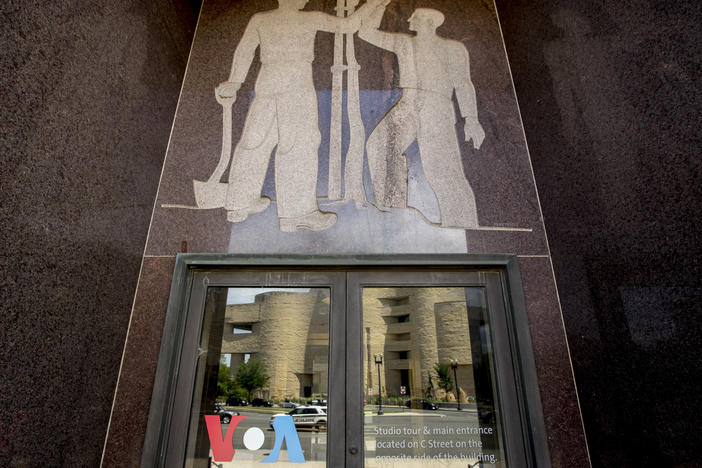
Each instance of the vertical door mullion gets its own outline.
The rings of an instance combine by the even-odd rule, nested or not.
[[[327,467],[339,467],[344,465],[344,455],[346,451],[346,437],[345,430],[347,422],[345,409],[347,397],[346,390],[347,375],[345,371],[347,346],[345,333],[346,321],[346,285],[344,272],[330,273],[332,281],[331,287],[330,314],[330,347],[329,370],[329,389],[327,401],[328,406],[327,417]]]
[[[349,271],[346,276],[347,280],[346,285],[347,290],[346,311],[346,344],[347,348],[346,371],[346,421],[347,425],[345,459],[347,468],[359,468],[363,466],[364,453],[363,428],[362,385],[361,371],[362,355],[361,335],[362,327],[362,315],[361,311],[362,301],[362,294],[360,280],[362,275]]]

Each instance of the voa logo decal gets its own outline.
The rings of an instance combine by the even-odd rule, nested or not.
[[[277,462],[284,439],[288,452],[289,461],[293,463],[304,463],[305,461],[299,438],[292,416],[282,414],[274,419],[273,426],[275,437],[274,447],[268,456],[261,463],[272,463]],[[219,416],[215,415],[205,415],[204,417],[215,462],[231,462],[234,456],[233,435],[237,425],[248,416],[232,416],[226,435],[223,435]],[[248,450],[257,450],[263,445],[265,437],[264,432],[259,428],[253,427],[244,432],[243,443]]]

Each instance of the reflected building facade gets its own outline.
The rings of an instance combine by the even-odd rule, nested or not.
[[[364,326],[364,390],[367,395],[377,395],[379,387],[377,370],[374,356],[382,353],[383,357],[380,387],[384,396],[397,396],[406,395],[412,398],[424,398],[435,400],[456,401],[454,390],[447,392],[440,387],[436,368],[438,364],[449,365],[452,360],[458,361],[457,376],[460,401],[465,402],[475,399],[475,388],[468,315],[466,304],[466,290],[462,288],[365,288],[363,294]]]
[[[403,396],[456,402],[455,390],[446,391],[441,388],[436,368],[438,364],[448,365],[454,360],[458,362],[456,372],[459,400],[464,403],[475,399],[475,389],[470,330],[480,326],[479,322],[470,324],[466,304],[466,289],[460,288],[366,288],[363,296],[364,318],[364,388],[367,395],[378,395],[378,374],[373,356],[379,354],[384,356],[381,368],[381,387],[384,396]],[[277,400],[305,398],[328,395],[329,296],[326,290],[318,289],[307,293],[274,291],[256,295],[254,303],[227,305],[221,354],[230,356],[231,379],[235,377],[239,365],[249,359],[257,359],[264,364],[270,379],[265,387],[255,392],[255,396]]]
[[[307,293],[275,291],[259,294],[251,304],[227,305],[221,354],[229,354],[231,358],[230,370],[233,378],[239,365],[247,358],[259,360],[263,363],[270,379],[266,387],[255,392],[256,396],[278,400],[328,394],[329,314],[329,292],[324,289],[312,289]]]

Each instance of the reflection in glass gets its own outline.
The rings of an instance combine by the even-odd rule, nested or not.
[[[214,452],[204,415],[218,415],[222,440],[226,441],[227,432],[233,425],[233,460],[216,463],[221,468],[255,466],[268,457],[277,457],[278,463],[285,464],[296,455],[303,456],[308,466],[326,466],[326,401],[328,394],[329,318],[329,288],[236,288],[210,287],[208,291],[193,398],[185,467],[209,468]],[[274,442],[282,433],[278,428],[274,431],[272,427],[279,415],[292,416],[294,427],[276,453]],[[295,453],[295,438],[299,439],[299,453]]]
[[[362,303],[363,311],[364,450],[366,467],[445,466],[505,466],[499,414],[499,408],[496,404],[492,355],[485,297],[482,288],[367,288],[363,289]]]

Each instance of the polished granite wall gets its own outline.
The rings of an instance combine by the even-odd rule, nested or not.
[[[99,465],[150,215],[198,9],[184,1],[41,2],[8,0],[0,3],[0,76],[0,191],[0,305],[0,465],[13,467],[44,466],[86,467]]]
[[[699,84],[700,3],[696,2],[533,2],[514,0],[497,2],[541,198],[593,466],[698,466],[702,457],[696,440],[701,414],[695,382],[700,381],[700,239]],[[99,461],[147,227],[197,9],[180,3],[119,2],[104,6],[33,2],[2,3],[2,94],[0,144],[3,152],[0,214],[2,226],[0,349],[0,458],[8,466],[95,466]],[[169,291],[155,284],[159,275],[172,272],[171,258],[147,258],[145,284],[155,283],[135,299],[162,311]],[[159,314],[139,316],[132,324],[135,337],[153,344],[145,353],[155,355],[160,335]],[[140,382],[152,375],[147,358],[146,373],[126,387],[150,397]],[[551,268],[538,259],[521,260],[522,271]],[[540,286],[525,285],[525,295],[541,300]],[[543,307],[541,318],[561,314]],[[543,344],[534,350],[546,357],[550,350]],[[124,449],[140,445],[127,439]],[[137,354],[125,358],[144,362]],[[539,339],[547,345],[548,332]]]
[[[312,75],[319,113],[318,124],[322,142],[319,151],[317,201],[322,210],[336,212],[339,221],[332,227],[317,231],[281,232],[277,214],[279,174],[273,175],[279,156],[270,165],[267,158],[268,173],[261,192],[273,200],[269,208],[232,223],[221,203],[203,207],[194,192],[193,180],[207,180],[217,164],[222,140],[222,108],[214,96],[215,87],[228,77],[233,53],[254,13],[276,9],[276,2],[235,2],[212,0],[203,5],[167,153],[145,251],[145,257],[108,434],[104,466],[139,466],[144,440],[167,295],[176,254],[185,248],[192,253],[376,254],[381,253],[516,253],[519,259],[550,456],[553,466],[573,468],[589,464],[570,361],[537,194],[495,10],[490,2],[477,1],[459,2],[437,0],[420,4],[401,0],[388,5],[380,25],[384,31],[408,33],[408,19],[417,6],[437,8],[447,17],[438,34],[456,41],[470,53],[470,77],[477,92],[478,116],[487,136],[479,151],[467,142],[460,141],[461,165],[475,193],[480,226],[452,229],[431,222],[434,211],[424,202],[424,218],[415,210],[400,208],[382,211],[371,205],[361,207],[333,199],[326,190],[332,80],[333,34],[320,32],[315,36]],[[356,57],[360,65],[360,111],[367,137],[400,96],[401,75],[398,81],[395,55],[355,38]],[[233,108],[233,141],[236,145],[248,124],[244,124],[256,100],[252,92],[262,69],[257,52]],[[411,177],[416,176],[418,187],[426,183],[419,164],[423,148],[414,146],[407,151]],[[333,13],[334,1],[310,1],[305,10]],[[261,124],[260,132],[278,128],[278,120]],[[297,172],[286,177],[299,177],[310,168],[299,163]],[[280,108],[273,107],[268,113],[280,119]],[[459,120],[458,133],[463,141],[463,122]],[[417,189],[420,197],[432,191]],[[437,120],[437,129],[447,124]]]
[[[698,384],[702,379],[702,362],[699,356],[702,334],[702,229],[700,214],[702,195],[700,48],[702,41],[702,3],[695,1],[580,1],[576,2],[512,0],[497,2],[543,209],[593,467],[691,467],[702,466],[702,446],[698,437],[702,418]]]

